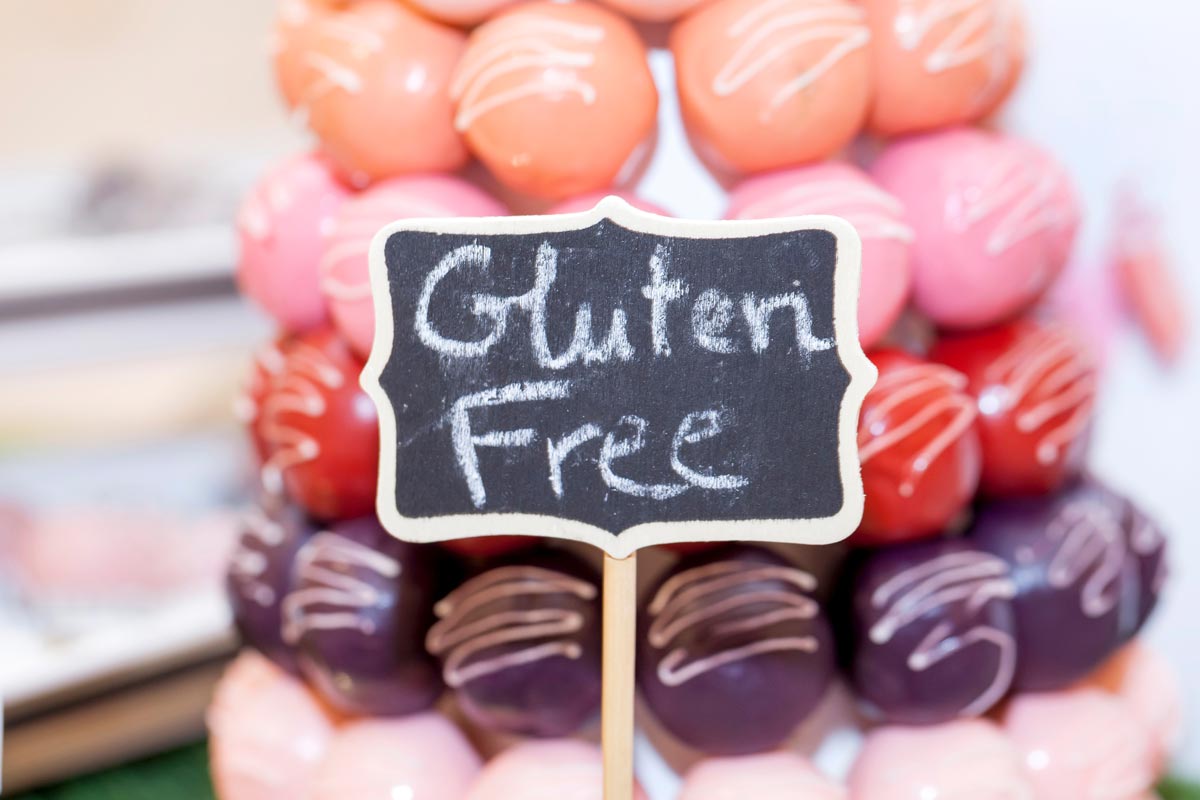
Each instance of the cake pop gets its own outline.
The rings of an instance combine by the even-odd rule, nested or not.
[[[865,399],[860,417],[858,445],[866,498],[862,523],[851,541],[864,546],[922,538],[939,534],[966,510],[978,486],[982,463],[981,447],[975,425],[977,414],[973,398],[966,393],[967,378],[952,369],[923,361],[900,351],[888,350],[871,355],[879,371],[878,380]]]
[[[472,185],[460,179],[447,176],[407,176],[380,182],[346,203],[335,219],[329,237],[329,246],[320,262],[321,290],[328,301],[333,321],[358,355],[365,358],[369,355],[375,331],[375,317],[368,268],[369,249],[374,236],[386,225],[396,220],[421,217],[498,216],[505,214],[503,206]]]
[[[984,714],[1007,695],[1017,664],[1017,641],[1011,600],[1018,591],[1005,562],[958,539],[907,544],[872,552],[853,573],[846,591],[850,592],[849,674],[859,697],[872,716],[898,724],[921,725]]]
[[[226,582],[226,590],[233,610],[235,622],[244,642],[257,650],[285,669],[295,672],[297,668],[292,650],[282,639],[282,620],[280,608],[284,595],[291,589],[293,561],[299,549],[314,533],[314,527],[296,507],[282,506],[274,509],[252,508],[243,516],[242,529],[237,545],[230,558]]]
[[[1017,697],[1009,704],[1004,717],[1004,727],[1021,754],[1034,788],[1033,800],[1142,800],[1150,796],[1156,779],[1153,750],[1149,734],[1118,700],[1096,689],[1079,689],[1067,692],[1031,694]]]
[[[333,733],[333,724],[321,707],[299,682],[256,653],[249,652],[241,654],[226,671],[216,688],[207,716],[212,779],[217,795],[224,800],[293,800],[307,796],[313,776],[326,753]]]
[[[447,540],[438,544],[442,547],[461,556],[477,558],[485,558],[498,556],[518,551],[532,547],[541,540],[537,537],[498,535],[494,536],[471,537]]]
[[[448,92],[450,76],[465,47],[465,34],[421,16],[395,0],[360,0],[348,6],[310,11],[291,24],[284,15],[278,28],[275,65],[285,100],[302,115],[341,175],[358,187],[378,179],[411,172],[452,171],[466,164],[467,152],[453,125],[453,111]]]
[[[1091,684],[1119,697],[1150,734],[1154,751],[1156,772],[1163,770],[1181,737],[1183,730],[1184,695],[1178,671],[1159,652],[1135,640],[1121,650],[1088,680]]]
[[[1026,46],[1025,19],[1018,0],[864,0],[871,29],[875,89],[870,118],[871,129],[881,136],[894,136],[976,121],[988,116],[1003,103],[1017,83],[1024,66]]]
[[[898,318],[905,305],[911,285],[910,251],[913,240],[913,230],[905,223],[903,208],[899,201],[879,188],[862,172],[850,165],[830,163],[758,176],[745,181],[732,192],[726,218],[731,219],[755,219],[813,214],[829,214],[845,218],[854,226],[862,240],[862,271],[858,317],[860,341],[865,348],[878,342]]]
[[[967,376],[967,392],[974,397],[979,413],[976,425],[983,448],[982,491],[998,497],[1046,493],[1061,487],[1080,473],[1091,437],[1093,411],[1097,389],[1097,372],[1090,353],[1071,331],[1059,326],[1024,320],[980,333],[942,338],[929,356]]]
[[[473,26],[482,22],[506,8],[515,4],[519,0],[408,0],[414,7],[431,16],[444,22],[461,26]]]
[[[545,214],[565,214],[589,211],[607,196],[615,196],[619,197],[633,207],[646,212],[663,216],[671,216],[671,214],[660,206],[630,193],[617,191],[607,192],[602,191],[580,195],[560,202],[546,210]]]
[[[245,198],[238,213],[236,226],[240,245],[237,273],[239,288],[287,331],[306,331],[319,326],[327,319],[327,308],[319,290],[318,265],[334,216],[351,192],[336,180],[326,160],[321,156],[306,153],[294,156],[277,165],[264,175]]]
[[[867,113],[871,90],[869,33],[863,9],[851,0],[720,0],[704,6],[680,22],[671,33],[670,44],[676,58],[678,92],[685,122],[703,157],[720,169],[751,172],[796,165],[826,158],[842,148],[858,133]]]
[[[601,750],[594,745],[570,739],[524,742],[507,750],[489,762],[465,796],[464,800],[562,800],[601,800],[603,793],[603,763]],[[634,800],[646,800],[646,795],[639,786],[635,786]]]
[[[599,587],[597,577],[586,564],[560,551],[540,551],[494,566],[466,581],[434,606],[438,621],[427,634],[427,649],[442,660],[444,682],[456,691],[460,706],[468,717],[488,730],[547,737],[570,735],[598,710],[601,684]]]
[[[302,672],[327,702],[344,713],[383,716],[409,714],[430,707],[443,689],[436,664],[425,651],[422,641],[431,622],[437,572],[433,548],[405,543],[389,535],[372,516],[339,524],[312,537],[296,555],[292,589],[282,603],[284,641],[295,647]]]
[[[869,733],[849,778],[850,800],[964,800],[978,798],[993,800],[1033,800],[1033,787],[1023,768],[1020,753],[997,726],[984,720],[959,720],[931,727],[883,727]],[[1076,799],[1075,795],[1060,795],[1056,800]]]
[[[703,5],[710,0],[600,0],[605,4],[626,15],[645,22],[668,22],[686,14]]]
[[[777,752],[751,756],[709,759],[699,763],[687,773],[678,800],[741,800],[746,797],[755,800],[791,800],[798,797],[807,800],[846,800],[847,795],[845,790],[822,775],[803,757],[791,752]]]
[[[259,466],[269,458],[269,446],[260,433],[262,404],[274,380],[283,373],[286,362],[283,352],[291,340],[291,335],[283,335],[263,343],[255,349],[249,370],[239,392],[234,398],[232,411],[235,417],[243,426]]]
[[[813,594],[818,590],[816,578],[767,550],[750,546],[732,545],[693,554],[680,560],[649,593],[639,624],[638,680],[646,703],[664,727],[686,744],[713,755],[736,755],[770,750],[786,739],[822,699],[835,670],[831,630]]]
[[[283,364],[262,400],[257,430],[269,454],[262,467],[262,482],[268,493],[278,495],[286,489],[287,495],[313,517],[326,520],[345,519],[374,511],[378,465],[379,432],[375,407],[357,381],[363,365],[336,333],[327,328],[298,337],[282,349]]]
[[[1012,601],[1017,623],[1018,661],[1013,687],[1020,691],[1050,691],[1071,685],[1098,667],[1127,638],[1133,624],[1140,589],[1136,566],[1128,559],[1124,501],[1094,481],[1086,480],[1055,496],[994,503],[982,509],[969,536],[975,545],[1007,562],[1019,592]]]
[[[516,7],[490,20],[473,33],[466,52],[454,73],[450,91],[456,107],[455,124],[475,154],[502,183],[520,192],[552,200],[607,188],[616,181],[654,129],[658,94],[649,68],[644,44],[627,21],[604,9],[584,3],[564,4],[537,2]]]
[[[317,800],[462,800],[481,768],[481,759],[458,729],[440,714],[430,712],[399,719],[371,719],[352,722],[337,731],[313,780],[310,793],[294,796]]]
[[[973,328],[994,324],[1021,312],[1038,300],[1058,275],[1069,256],[1079,222],[1079,207],[1070,181],[1062,167],[1040,149],[1017,139],[973,129],[956,129],[900,141],[887,148],[871,168],[874,178],[904,204],[908,222],[915,228],[913,302],[918,309],[942,327]]]
[[[1126,531],[1129,556],[1136,566],[1139,588],[1134,625],[1127,638],[1132,638],[1142,629],[1157,606],[1159,597],[1165,586],[1169,570],[1167,539],[1160,526],[1130,501],[1127,505],[1127,515],[1123,522]]]

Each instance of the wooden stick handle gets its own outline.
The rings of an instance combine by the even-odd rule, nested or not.
[[[604,769],[604,800],[632,800],[634,793],[634,768],[633,757],[635,690],[637,563],[635,554],[622,560],[605,555],[603,593],[602,716],[602,738]]]

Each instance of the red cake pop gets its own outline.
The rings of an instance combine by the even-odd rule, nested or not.
[[[523,193],[553,199],[603,189],[614,183],[655,127],[658,94],[646,60],[646,48],[628,21],[601,8],[583,3],[563,4],[540,2],[521,6],[492,19],[475,31],[453,78],[451,92],[456,105],[455,124],[477,156],[503,184]]]
[[[358,378],[363,365],[334,331],[324,329],[295,338],[280,350],[284,363],[263,397],[257,429],[268,455],[262,466],[262,482],[269,493],[278,494],[284,491],[311,516],[326,520],[346,519],[374,512],[379,450],[378,423],[374,405],[359,385]]]
[[[865,400],[860,419],[858,441],[866,499],[863,521],[853,540],[856,544],[879,544],[916,539],[941,533],[969,504],[978,486],[981,469],[981,446],[974,425],[977,414],[973,400],[966,392],[967,378],[951,369],[921,360],[900,351],[888,350],[871,356],[879,371],[878,381]]]
[[[1027,319],[980,333],[943,338],[934,348],[930,357],[968,376],[968,392],[974,397],[979,411],[977,425],[983,447],[984,458],[981,488],[992,497],[1047,493],[1060,487],[1081,471],[1089,442],[1097,384],[1095,365],[1086,348],[1065,329]]]

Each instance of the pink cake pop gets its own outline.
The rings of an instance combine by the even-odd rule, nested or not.
[[[1020,695],[1010,703],[1004,719],[1005,728],[1019,749],[1035,789],[1035,800],[1141,800],[1150,793],[1155,781],[1154,754],[1149,733],[1119,700],[1097,689],[1084,688],[1065,692]]]
[[[647,22],[667,22],[683,15],[701,6],[710,0],[601,0],[605,4],[626,15]]]
[[[368,271],[368,253],[373,236],[387,224],[400,219],[423,217],[498,216],[505,214],[503,206],[469,183],[455,177],[427,175],[395,178],[379,183],[347,202],[333,224],[328,248],[320,262],[320,287],[328,301],[334,322],[356,352],[364,358],[369,355],[375,331],[375,317]]]
[[[603,767],[601,750],[597,746],[573,739],[558,739],[523,742],[504,752],[491,761],[465,796],[464,800],[562,800],[601,800],[603,789]],[[635,800],[647,800],[640,787],[635,787]]]
[[[883,727],[870,732],[850,775],[850,799],[855,800],[1029,800],[1033,799],[1033,788],[1023,769],[1019,752],[995,724],[981,719],[956,721],[929,727]],[[1076,800],[1076,796],[1064,793],[1055,800]]]
[[[476,155],[502,183],[520,192],[553,200],[602,189],[621,179],[621,174],[654,129],[658,94],[646,60],[646,48],[629,22],[604,9],[584,3],[563,4],[536,2],[507,11],[475,30],[450,87],[457,111],[455,123]]]
[[[504,9],[515,4],[518,0],[408,0],[412,6],[437,19],[454,25],[467,26],[475,25]]]
[[[238,657],[221,679],[208,712],[209,742],[212,775],[217,795],[223,800],[295,800],[306,797],[318,765],[325,756],[333,733],[332,722],[302,684],[258,654],[248,651]]]
[[[687,17],[672,30],[671,47],[676,55],[679,96],[685,121],[704,158],[720,168],[749,173],[823,159],[840,150],[858,133],[868,109],[871,86],[869,45],[870,35],[862,8],[849,0],[720,0]]]
[[[865,0],[872,36],[875,88],[870,123],[875,132],[886,137],[976,121],[992,113],[1010,94],[1022,72],[1026,50],[1025,21],[1018,0]]]
[[[820,774],[806,759],[792,752],[777,752],[766,754],[735,758],[721,758],[702,761],[691,769],[686,776],[678,800],[790,800],[797,797],[806,800],[847,800],[846,791]]]
[[[334,216],[351,193],[336,180],[327,161],[316,154],[299,154],[277,165],[263,177],[244,200],[237,218],[237,229],[241,249],[237,273],[240,290],[271,315],[284,330],[303,331],[319,326],[327,318],[327,309],[318,287],[318,264]]]
[[[340,172],[356,185],[399,174],[424,171],[453,171],[467,161],[467,152],[453,125],[453,112],[448,93],[449,76],[462,53],[466,39],[461,32],[428,19],[391,0],[360,0],[343,8],[319,9],[282,16],[277,35],[275,61],[279,84],[286,101],[303,116]]]
[[[830,214],[846,218],[856,228],[863,242],[862,275],[859,299],[859,336],[863,347],[870,347],[879,341],[897,319],[904,307],[912,281],[911,258],[913,231],[905,222],[902,203],[876,186],[861,170],[846,164],[830,163],[751,178],[740,185],[731,195],[726,217],[730,219],[752,219],[810,214]]]
[[[913,251],[915,306],[935,322],[946,327],[971,328],[993,324],[1019,313],[1038,299],[1058,275],[1070,253],[1079,222],[1079,207],[1070,181],[1062,167],[1040,149],[1016,139],[972,129],[957,129],[902,141],[888,148],[872,167],[875,178],[902,201],[917,235]]]
[[[577,196],[563,201],[551,207],[544,212],[548,214],[564,214],[581,212],[590,210],[600,201],[608,196],[618,196],[636,209],[663,216],[672,216],[669,212],[658,205],[627,192],[605,192],[601,191]]]
[[[336,733],[322,762],[313,779],[311,793],[303,796],[313,800],[462,800],[481,769],[481,760],[461,732],[440,714],[431,712],[402,718],[364,720],[350,723]]]
[[[1138,641],[1134,641],[1119,652],[1092,677],[1091,683],[1120,697],[1151,734],[1155,753],[1155,764],[1159,771],[1165,766],[1181,736],[1183,727],[1183,693],[1178,672],[1160,653]]]

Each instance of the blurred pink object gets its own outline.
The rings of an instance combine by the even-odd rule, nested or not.
[[[1005,714],[1005,728],[1020,751],[1028,772],[1034,783],[1036,800],[1141,800],[1149,795],[1156,780],[1155,758],[1150,736],[1142,724],[1121,701],[1098,689],[1084,688],[1064,692],[1022,695],[1012,700]]]
[[[408,717],[369,719],[351,722],[336,732],[325,757],[317,771],[305,800],[462,800],[481,768],[481,760],[460,731],[439,713],[424,713]]]
[[[627,192],[612,191],[614,192],[595,192],[577,196],[561,202],[547,209],[544,213],[549,214],[565,214],[589,211],[599,202],[607,196],[615,196],[619,197],[635,208],[646,212],[663,216],[673,216],[670,212],[659,206]]]
[[[603,770],[601,750],[597,746],[572,739],[527,741],[515,746],[499,755],[488,764],[466,796],[466,800],[601,800],[603,793]],[[638,786],[635,791],[636,800],[645,800],[645,793]]]
[[[1157,651],[1135,640],[1117,653],[1090,679],[1092,684],[1116,695],[1127,704],[1131,711],[1149,731],[1153,740],[1156,770],[1161,774],[1182,736],[1184,724],[1184,696],[1179,674],[1173,665]]]
[[[1080,341],[1086,342],[1098,366],[1106,366],[1114,342],[1124,320],[1120,291],[1111,271],[1100,268],[1095,262],[1077,261],[1070,264],[1052,288],[1040,308],[1054,321],[1067,326],[1076,332]]]
[[[302,684],[256,653],[246,651],[232,664],[218,685],[208,713],[211,772],[219,800],[301,800],[308,798],[317,767],[326,754],[333,731],[332,722]]]
[[[702,761],[688,772],[677,800],[792,800],[797,797],[806,800],[845,800],[848,796],[844,789],[823,776],[804,758],[793,753],[779,752],[736,758],[724,758]]]

